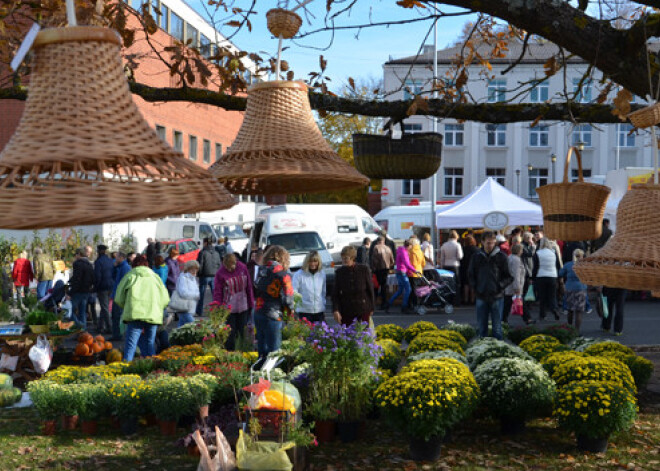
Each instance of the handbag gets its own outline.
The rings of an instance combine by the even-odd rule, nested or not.
[[[609,311],[607,299],[604,295],[600,294],[599,297],[599,306],[602,306],[602,317],[606,320],[609,316]]]
[[[517,295],[513,296],[511,309],[510,312],[511,315],[515,315],[522,316],[523,314],[523,301],[521,297],[522,296]]]
[[[536,298],[534,293],[534,289],[533,285],[530,285],[524,297],[524,301],[527,302],[535,302]]]
[[[189,308],[189,301],[184,299],[180,296],[176,290],[172,294],[168,307],[171,310],[175,312],[188,312]]]

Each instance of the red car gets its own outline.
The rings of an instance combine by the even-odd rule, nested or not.
[[[200,250],[196,243],[191,239],[180,239],[173,241],[160,241],[162,245],[162,253],[169,255],[169,251],[173,248],[176,248],[179,252],[178,260],[182,270],[185,263],[191,260],[197,260],[197,257]]]

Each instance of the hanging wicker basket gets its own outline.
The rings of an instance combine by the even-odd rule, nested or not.
[[[544,231],[549,238],[565,241],[575,241],[592,240],[600,237],[602,230],[602,222],[607,200],[611,191],[609,187],[602,185],[584,182],[581,158],[578,148],[570,147],[565,160],[563,182],[541,186],[536,189],[543,209]],[[574,151],[576,155],[578,164],[578,182],[570,183],[568,177],[571,156]]]
[[[281,37],[284,39],[290,39],[294,37],[302,24],[302,18],[295,12],[279,8],[268,10],[266,15],[267,19],[267,25],[268,29],[276,38]]]
[[[413,134],[405,134],[399,139],[393,139],[387,135],[353,134],[353,149],[355,165],[359,172],[373,179],[423,179],[428,178],[435,174],[441,165],[442,135],[437,133],[417,133]]]
[[[575,272],[583,283],[593,286],[604,286],[634,290],[648,290],[660,295],[660,246],[657,242],[658,228],[658,215],[660,211],[660,185],[643,184],[645,185],[635,185],[624,195],[617,209],[617,231],[600,250],[580,261],[575,266]]]
[[[637,128],[647,128],[655,125],[660,123],[660,103],[656,103],[646,107],[629,114],[628,117],[633,125]]]

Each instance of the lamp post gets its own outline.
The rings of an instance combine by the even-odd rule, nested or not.
[[[515,173],[516,173],[517,180],[516,193],[519,197],[520,195],[520,177],[521,171],[520,169],[516,169]]]
[[[528,181],[529,185],[528,192],[528,197],[530,198],[534,195],[532,194],[531,181],[531,173],[534,168],[532,164],[530,163],[529,162],[527,166],[528,172]]]
[[[555,183],[555,164],[557,160],[557,158],[556,154],[552,153],[550,157],[551,163],[551,175],[552,179],[551,183]]]

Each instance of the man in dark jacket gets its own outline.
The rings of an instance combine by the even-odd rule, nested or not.
[[[369,255],[374,253],[370,251],[371,239],[367,237],[365,237],[361,246],[357,250],[357,254],[356,263],[369,266],[371,257]]]
[[[107,246],[101,244],[97,246],[98,257],[94,263],[95,287],[100,307],[100,315],[98,328],[101,333],[110,333],[111,329],[110,319],[109,304],[110,294],[114,286],[114,280],[113,276],[114,262],[107,254]]]
[[[596,251],[604,246],[612,235],[612,230],[609,228],[610,222],[608,218],[604,218],[602,224],[602,232],[600,237],[591,242],[592,252]]]
[[[205,238],[203,242],[203,249],[199,252],[197,260],[200,265],[198,274],[200,286],[200,298],[197,304],[196,313],[199,317],[202,315],[204,304],[204,299],[207,285],[208,287],[209,285],[212,293],[214,289],[214,278],[218,270],[220,269],[222,261],[219,254],[214,248],[210,238]]]
[[[493,232],[487,231],[482,236],[483,249],[473,254],[468,270],[469,283],[476,293],[476,306],[479,334],[482,338],[488,336],[488,321],[490,316],[492,324],[493,336],[499,340],[503,339],[501,322],[503,305],[503,296],[505,287],[512,282],[513,278],[509,273],[507,256],[496,247],[496,236]]]
[[[87,330],[87,322],[86,309],[90,293],[94,293],[94,280],[95,282],[94,268],[91,262],[85,255],[85,250],[81,248],[76,250],[71,279],[69,281],[69,296],[72,302],[74,320],[83,330]]]
[[[114,281],[112,289],[111,298],[114,299],[117,288],[125,275],[132,269],[127,260],[127,254],[121,252],[117,252],[115,259]],[[112,341],[117,341],[121,340],[120,322],[123,311],[117,304],[113,302],[112,311]]]
[[[152,238],[148,238],[147,241],[147,245],[145,253],[146,256],[150,267],[153,267],[155,255],[157,254],[156,249],[155,243]],[[130,261],[129,259],[129,263],[130,265]]]

